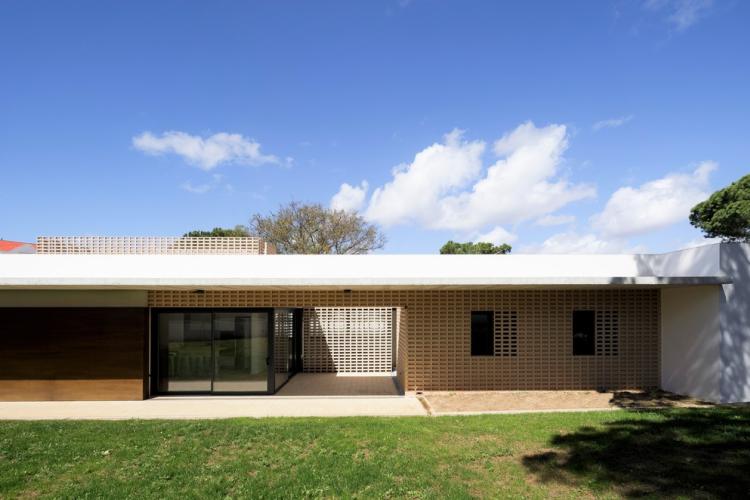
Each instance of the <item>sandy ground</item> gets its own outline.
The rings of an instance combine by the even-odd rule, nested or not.
[[[465,392],[425,392],[419,396],[426,408],[433,414],[444,414],[490,412],[580,410],[604,410],[622,408],[699,407],[712,405],[694,399],[660,391],[629,391],[609,392],[587,391],[467,391]]]

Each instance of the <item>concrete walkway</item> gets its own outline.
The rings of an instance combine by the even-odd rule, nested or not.
[[[0,402],[0,420],[54,420],[58,419],[101,420],[146,419],[210,419],[244,417],[328,417],[351,416],[422,416],[427,414],[418,399],[412,396],[394,397],[313,397],[243,396],[239,397],[161,397],[143,401],[75,401],[53,402]]]
[[[278,396],[399,396],[399,391],[394,375],[350,375],[331,373],[300,373],[291,378],[278,392]]]

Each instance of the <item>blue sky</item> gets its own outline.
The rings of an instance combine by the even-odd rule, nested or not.
[[[448,239],[510,241],[518,252],[612,252],[634,250],[665,251],[697,242],[701,234],[686,223],[690,205],[750,171],[750,30],[750,2],[726,0],[681,0],[536,2],[387,0],[364,2],[60,2],[4,1],[0,6],[0,182],[3,197],[0,238],[32,241],[37,235],[178,235],[189,230],[245,223],[253,212],[267,212],[290,200],[318,202],[357,211],[382,226],[389,240],[385,252],[433,253]]]

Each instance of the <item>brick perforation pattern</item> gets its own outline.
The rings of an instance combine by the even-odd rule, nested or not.
[[[322,307],[303,309],[303,368],[304,372],[323,373],[329,372],[346,373],[392,372],[392,330],[393,320],[391,308],[355,308]]]
[[[406,343],[406,390],[481,390],[632,389],[657,387],[659,383],[660,344],[659,339],[659,289],[579,289],[573,290],[394,290],[341,291],[245,290],[207,291],[201,294],[184,291],[152,291],[149,295],[150,305],[157,307],[386,307],[405,308],[404,324],[398,344]],[[518,323],[518,356],[471,357],[470,352],[470,314],[473,310],[516,311]],[[614,356],[572,356],[572,310],[617,311],[618,323],[618,354]]]
[[[518,316],[516,311],[502,311],[494,311],[494,354],[497,356],[518,356]]]
[[[277,373],[285,373],[289,371],[290,353],[290,342],[292,339],[294,331],[294,317],[293,313],[286,311],[277,311],[274,315],[274,363]]]
[[[248,254],[252,255],[276,253],[274,246],[256,237],[112,237],[85,236],[81,237],[37,237],[37,253],[46,254]]]
[[[597,356],[614,356],[618,355],[619,349],[619,316],[618,311],[596,311],[595,316],[595,351]]]

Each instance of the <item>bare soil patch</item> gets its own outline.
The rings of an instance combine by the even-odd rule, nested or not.
[[[588,391],[444,391],[426,392],[421,395],[432,412],[438,414],[445,413],[515,411],[575,410],[582,409],[589,410],[623,408],[640,409],[674,407],[709,407],[714,405],[699,400],[662,391],[620,391],[610,392]]]

